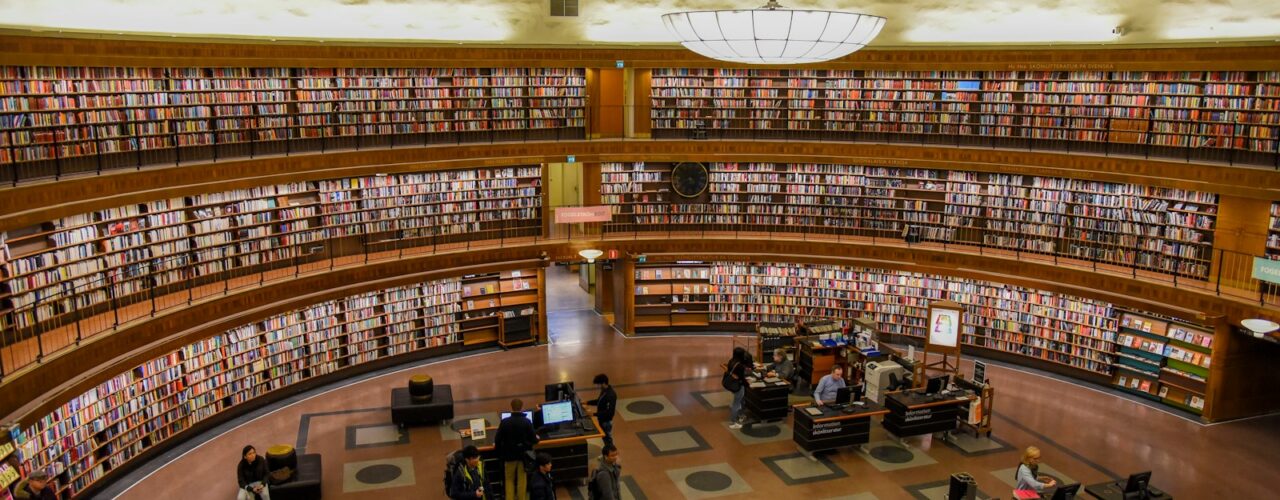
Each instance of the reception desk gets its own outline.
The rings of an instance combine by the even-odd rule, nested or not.
[[[590,429],[579,431],[570,436],[551,438],[542,437],[541,441],[534,447],[536,451],[546,453],[552,457],[554,477],[557,482],[585,480],[589,475],[590,462],[593,457],[589,456],[587,440],[604,437],[596,417],[590,417]],[[486,494],[491,491],[504,492],[503,464],[497,458],[493,442],[497,431],[496,427],[486,428],[486,437],[481,440],[473,440],[469,435],[463,435],[460,447],[475,445],[479,450],[484,464],[487,482],[486,487]]]
[[[887,409],[865,398],[862,405],[851,405],[845,409],[804,404],[793,407],[793,439],[802,451],[810,453],[869,443],[872,417],[889,413]]]
[[[788,382],[775,379],[765,379],[750,377],[745,389],[744,406],[747,411],[756,421],[765,422],[771,422],[785,419],[790,408],[789,397],[792,387]]]
[[[882,423],[886,430],[899,438],[942,432],[955,431],[961,420],[967,417],[969,404],[976,397],[966,392],[961,392],[943,395],[927,395],[919,391],[904,391],[888,394],[885,399],[885,406],[888,412]]]

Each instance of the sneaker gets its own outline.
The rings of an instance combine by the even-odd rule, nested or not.
[[[739,429],[744,428],[742,424],[737,422],[733,422],[729,427],[731,429]]]

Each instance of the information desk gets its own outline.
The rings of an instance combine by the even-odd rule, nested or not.
[[[828,406],[818,406],[810,403],[793,406],[793,439],[802,451],[809,453],[869,443],[872,417],[887,414],[888,410],[872,401],[863,399],[861,406],[851,404],[848,411]],[[810,409],[819,410],[820,415],[812,415]]]
[[[757,421],[773,421],[785,419],[790,407],[788,398],[791,391],[791,386],[788,382],[776,379],[765,379],[753,377],[749,377],[745,390],[744,405],[748,413]]]
[[[548,438],[539,433],[541,440],[535,447],[536,451],[546,453],[552,457],[554,477],[557,482],[584,480],[589,477],[589,469],[591,461],[594,457],[589,456],[587,440],[595,438],[602,438],[603,434],[595,417],[590,417],[590,429],[585,431],[579,430],[572,435],[563,437]],[[464,434],[461,440],[460,449],[469,445],[475,445],[480,450],[487,478],[486,495],[491,491],[504,491],[504,477],[503,464],[497,459],[494,443],[497,431],[497,427],[488,427],[484,440],[474,440],[468,435]]]
[[[903,391],[886,395],[885,406],[889,412],[881,424],[890,432],[899,438],[942,432],[949,432],[955,430],[961,421],[967,417],[969,404],[976,397],[966,392],[957,391],[947,395],[930,396],[918,391]]]
[[[1085,486],[1085,492],[1097,499],[1102,500],[1123,500],[1126,480],[1119,480]],[[1151,500],[1172,500],[1173,497],[1160,490],[1160,495],[1150,494],[1147,498]],[[1152,493],[1150,489],[1147,492]]]

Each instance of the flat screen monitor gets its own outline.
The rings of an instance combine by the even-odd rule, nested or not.
[[[975,361],[975,365],[973,378],[973,382],[980,385],[985,383],[985,375],[986,367],[985,363],[979,361]]]
[[[534,420],[534,411],[522,411],[525,417],[532,423]],[[513,414],[512,412],[500,412],[500,420],[505,420]]]
[[[557,402],[544,404],[541,408],[542,420],[543,425],[553,425],[574,420],[572,401],[561,401]]]
[[[837,390],[836,404],[846,404],[851,402],[852,393],[854,388],[846,386],[847,387],[842,387]]]
[[[546,384],[544,390],[544,401],[559,401],[571,399],[575,389],[572,381],[564,382],[550,384]]]
[[[925,394],[936,394],[942,391],[946,386],[950,376],[944,375],[943,376],[935,377],[928,379]]]
[[[1127,482],[1125,486],[1124,493],[1129,494],[1133,493],[1142,494],[1146,492],[1149,484],[1152,472],[1147,471],[1129,475]]]
[[[1081,486],[1079,483],[1069,484],[1060,486],[1055,490],[1050,500],[1074,500],[1078,494]]]

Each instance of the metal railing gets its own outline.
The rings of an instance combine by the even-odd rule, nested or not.
[[[162,312],[239,291],[322,272],[408,257],[531,245],[550,242],[635,241],[653,240],[653,251],[662,251],[662,240],[685,238],[756,241],[807,241],[840,244],[858,244],[958,252],[1086,270],[1097,273],[1168,284],[1185,289],[1253,302],[1265,307],[1280,307],[1280,288],[1252,278],[1252,255],[1218,249],[1211,250],[1208,272],[1195,275],[1169,273],[1136,263],[1107,261],[1054,253],[982,245],[984,230],[960,227],[950,239],[905,237],[874,230],[825,229],[742,225],[654,226],[608,223],[552,224],[547,235],[528,221],[507,221],[497,228],[461,234],[372,239],[367,235],[237,254],[223,253],[200,262],[195,255],[199,250],[141,262],[131,278],[124,272],[104,274],[78,282],[68,279],[55,293],[15,309],[10,315],[16,322],[5,327],[0,337],[0,378],[42,361],[45,357]],[[198,273],[191,264],[223,261],[233,266],[222,271]],[[160,284],[155,279],[177,271],[177,277]],[[128,289],[129,280],[145,281],[147,286]],[[1119,247],[1094,244],[1097,249],[1123,250]]]
[[[624,120],[633,117],[637,125],[650,127],[652,139],[694,140],[743,140],[888,144],[1069,153],[1280,169],[1280,140],[1253,137],[1247,130],[1253,123],[1229,123],[1234,134],[1228,137],[1205,134],[1186,135],[1185,146],[1160,146],[1157,133],[1117,130],[1113,138],[1109,126],[1099,129],[1053,128],[1056,139],[1031,137],[1035,130],[1048,130],[1029,126],[1005,126],[1013,137],[981,133],[978,113],[964,113],[967,119],[954,123],[892,123],[921,129],[909,131],[886,131],[880,122],[829,122],[819,119],[796,120],[785,118],[766,120],[769,128],[718,128],[714,117],[697,115],[686,119],[705,125],[683,128],[661,128],[662,119],[652,118],[651,106],[589,106],[583,110],[583,122],[560,128],[526,128],[499,130],[490,123],[489,129],[466,131],[410,131],[432,129],[432,122],[405,123],[382,127],[377,123],[346,124],[334,123],[320,129],[319,136],[303,137],[301,130],[317,130],[313,125],[296,125],[263,131],[217,130],[215,117],[208,118],[205,131],[179,133],[173,122],[188,123],[199,119],[177,118],[159,120],[170,133],[143,141],[141,137],[80,138],[72,144],[58,134],[49,135],[39,143],[14,129],[0,131],[0,146],[11,160],[19,157],[20,147],[33,146],[52,147],[52,157],[29,161],[0,163],[0,182],[16,186],[31,181],[100,174],[112,171],[215,163],[226,161],[320,153],[470,144],[574,141],[647,141],[651,138],[624,135]],[[179,135],[204,134],[210,138],[207,144],[180,146]],[[370,134],[341,135],[338,131],[350,126],[373,126]],[[1090,141],[1062,139],[1080,133],[1098,138]],[[233,134],[237,141],[218,143],[219,134]],[[1275,144],[1267,150],[1256,150],[1268,140]],[[125,150],[113,151],[118,141],[125,141]],[[511,120],[494,118],[492,122]],[[157,147],[142,148],[146,143]]]

